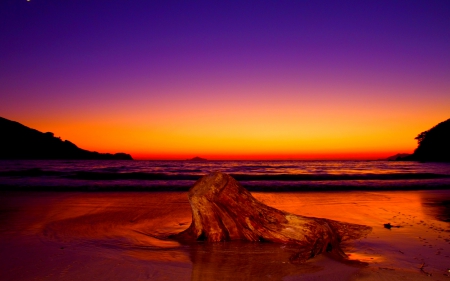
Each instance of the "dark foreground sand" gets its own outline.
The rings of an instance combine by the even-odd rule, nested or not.
[[[252,243],[232,242],[209,244],[181,245],[174,241],[158,239],[172,233],[176,233],[187,228],[191,220],[191,213],[186,193],[179,192],[143,193],[122,192],[114,193],[0,193],[0,280],[243,280],[450,280],[450,223],[442,221],[449,219],[450,190],[439,191],[364,192],[280,193],[253,193],[255,197],[268,205],[296,214],[327,218],[372,226],[374,230],[367,238],[346,243],[342,246],[350,258],[367,262],[367,266],[352,266],[321,255],[301,265],[289,263],[289,256],[296,251],[284,245],[264,243]],[[385,223],[401,227],[384,228]]]

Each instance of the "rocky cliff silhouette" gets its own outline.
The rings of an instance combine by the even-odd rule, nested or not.
[[[0,130],[1,134],[0,141],[0,159],[81,159],[85,160],[89,159],[108,160],[132,160],[131,155],[123,153],[116,153],[116,154],[92,152],[79,148],[74,144],[67,140],[64,141],[57,137],[51,132],[43,133],[25,126],[17,122],[0,117]]]
[[[432,128],[419,134],[415,139],[418,141],[418,146],[415,150],[413,154],[396,160],[410,161],[437,162],[450,162],[450,119],[445,121],[438,124]]]

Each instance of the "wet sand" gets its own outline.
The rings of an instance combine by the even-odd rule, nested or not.
[[[307,216],[320,217],[372,226],[374,231],[363,239],[343,243],[343,249],[351,259],[366,262],[366,266],[348,264],[333,260],[325,255],[320,255],[303,264],[291,264],[288,259],[296,250],[285,245],[262,243],[231,242],[210,244],[201,242],[190,245],[184,245],[162,238],[181,231],[188,227],[191,221],[191,212],[186,192],[67,192],[55,193],[45,192],[27,193],[23,192],[1,193],[0,202],[0,274],[2,280],[236,280],[450,280],[450,213],[449,208],[450,190],[433,191],[321,192],[289,193],[252,193],[257,199],[270,206],[293,213]],[[388,223],[394,227],[388,229],[383,226]]]

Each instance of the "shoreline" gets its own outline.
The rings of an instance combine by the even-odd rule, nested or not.
[[[450,190],[450,183],[428,182],[416,182],[407,184],[395,182],[383,182],[383,184],[377,183],[372,185],[367,180],[362,183],[347,184],[340,181],[340,183],[332,182],[309,184],[294,184],[274,185],[274,183],[262,185],[250,185],[240,182],[243,187],[252,192],[296,192],[300,193],[307,192],[329,192],[374,191],[421,191],[446,190]],[[188,184],[178,185],[174,185],[170,183],[166,185],[150,185],[144,182],[142,185],[134,185],[91,183],[81,184],[74,186],[46,185],[30,185],[0,184],[0,193],[5,192],[125,192],[187,192],[196,181],[193,181]]]

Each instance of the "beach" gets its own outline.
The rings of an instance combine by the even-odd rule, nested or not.
[[[365,238],[343,243],[342,247],[351,260],[357,260],[364,263],[348,263],[335,260],[323,254],[313,258],[302,264],[291,264],[288,259],[296,250],[286,245],[269,243],[233,242],[210,243],[200,242],[184,245],[166,238],[170,234],[177,233],[187,228],[191,221],[191,212],[186,192],[3,192],[1,197],[0,228],[0,270],[3,280],[219,280],[434,280],[448,280],[450,276],[450,217],[448,204],[450,190],[429,190],[425,191],[266,192],[252,192],[253,196],[267,205],[292,213],[306,216],[319,217],[371,226],[374,230]],[[391,228],[384,227],[389,223]]]
[[[0,0],[0,133],[0,281],[144,280],[167,281],[261,281],[450,280],[450,1],[76,1]]]

